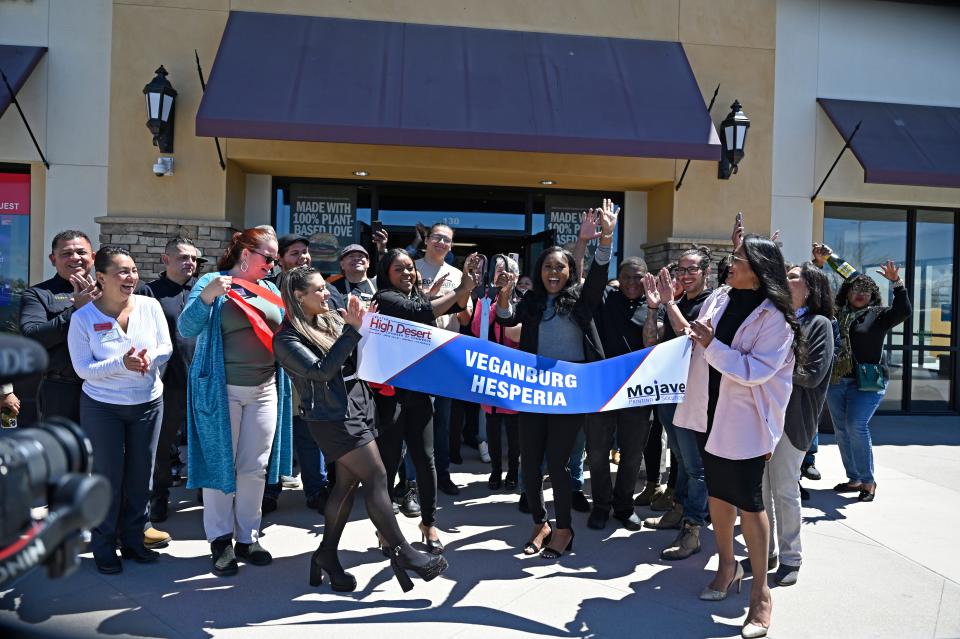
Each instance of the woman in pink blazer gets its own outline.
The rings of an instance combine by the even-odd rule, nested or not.
[[[674,425],[696,431],[704,463],[710,510],[720,560],[715,578],[700,595],[700,599],[712,601],[724,600],[735,583],[739,590],[744,571],[734,556],[734,526],[738,509],[754,575],[767,575],[768,520],[763,510],[762,481],[765,465],[783,432],[785,411],[791,392],[795,362],[802,359],[803,346],[789,291],[784,261],[779,247],[767,238],[743,235],[739,220],[734,235],[735,252],[726,283],[704,303],[698,320],[688,325],[688,333],[696,343],[690,365],[685,401],[677,409]],[[765,637],[772,612],[771,594],[765,578],[754,578],[750,599],[750,608],[741,634],[745,637]]]

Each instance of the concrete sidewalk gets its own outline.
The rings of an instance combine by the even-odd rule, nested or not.
[[[242,565],[239,576],[220,579],[209,573],[209,548],[203,538],[200,508],[189,491],[175,490],[175,510],[164,526],[175,538],[156,565],[142,566],[126,561],[121,576],[100,576],[88,554],[76,575],[52,582],[40,571],[0,595],[0,622],[72,637],[100,635],[168,638],[327,637],[368,639],[373,636],[447,638],[504,637],[735,637],[745,616],[749,585],[720,604],[696,599],[716,564],[712,533],[703,534],[703,552],[677,564],[659,561],[658,551],[672,539],[676,531],[589,530],[584,516],[575,512],[576,550],[556,563],[518,553],[531,528],[529,517],[516,511],[516,495],[487,491],[487,467],[472,455],[453,477],[464,489],[456,499],[441,494],[439,519],[451,569],[441,578],[403,594],[375,545],[373,526],[365,519],[360,498],[344,536],[342,562],[358,579],[358,591],[341,595],[307,585],[308,560],[322,533],[322,517],[304,509],[301,491],[284,491],[280,509],[263,520],[263,543],[275,556],[267,568]],[[775,589],[771,637],[920,638],[960,637],[960,553],[956,550],[960,522],[960,422],[958,418],[899,417],[874,419],[878,488],[876,502],[863,504],[829,489],[845,479],[833,438],[823,436],[817,464],[825,479],[804,483],[813,496],[804,509],[804,564],[797,586]],[[416,521],[399,517],[409,539],[418,539]],[[743,556],[742,536],[738,536],[738,556]]]

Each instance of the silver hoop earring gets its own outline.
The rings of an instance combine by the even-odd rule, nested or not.
[[[240,269],[243,273],[248,271],[248,265],[246,261],[245,260],[241,260],[240,265]]]

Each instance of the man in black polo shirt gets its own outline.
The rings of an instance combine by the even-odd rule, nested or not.
[[[166,268],[157,279],[147,285],[161,304],[173,342],[173,352],[163,372],[163,393],[164,411],[156,453],[149,517],[151,522],[163,522],[167,517],[168,511],[169,491],[172,483],[171,460],[178,458],[177,435],[186,417],[188,373],[195,349],[196,339],[182,337],[177,330],[177,320],[185,305],[191,289],[196,282],[199,265],[199,250],[189,238],[177,237],[167,242],[164,253],[161,258]]]
[[[377,290],[376,278],[369,278],[367,274],[370,264],[369,254],[365,248],[358,244],[352,244],[343,248],[340,253],[339,260],[341,271],[341,276],[332,276],[327,280],[330,287],[339,293],[341,300],[345,300],[348,294],[357,296],[368,308]]]
[[[639,530],[643,524],[634,511],[633,493],[650,429],[651,405],[610,411],[589,416],[586,428],[586,435],[593,504],[588,523],[589,528],[600,529],[605,527],[612,507],[615,518],[628,530]],[[619,290],[607,286],[603,303],[598,312],[597,325],[606,358],[616,357],[644,348],[643,329],[647,319],[647,311],[642,280],[647,269],[644,260],[638,257],[628,257],[622,261],[618,272]],[[620,450],[620,462],[617,472],[615,485],[611,482],[609,453],[613,446],[615,434]]]

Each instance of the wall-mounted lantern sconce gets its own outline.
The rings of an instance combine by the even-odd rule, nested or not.
[[[148,118],[146,125],[153,134],[153,143],[162,153],[173,153],[174,143],[175,100],[177,92],[166,78],[168,74],[162,64],[156,71],[156,76],[144,87],[143,92],[145,96]]]
[[[718,175],[718,179],[729,179],[731,175],[738,173],[738,164],[744,156],[744,144],[747,131],[750,126],[750,120],[746,117],[738,100],[731,105],[731,111],[721,124],[719,133],[722,146]]]

